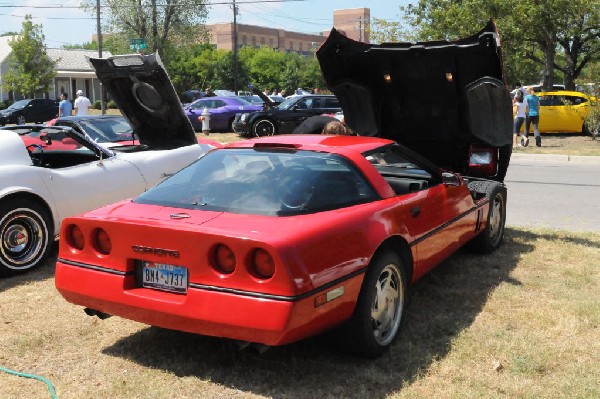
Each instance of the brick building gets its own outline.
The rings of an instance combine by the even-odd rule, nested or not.
[[[306,56],[310,55],[319,48],[326,38],[329,30],[316,34],[309,34],[245,24],[237,24],[237,39],[238,47],[245,46],[267,46],[283,52],[296,52]],[[333,26],[344,31],[352,39],[365,42],[369,42],[370,9],[366,8],[335,10],[333,14]],[[233,23],[219,23],[206,25],[210,38],[210,42],[220,49],[232,50],[234,41]]]

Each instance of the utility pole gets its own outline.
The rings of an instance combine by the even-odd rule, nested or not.
[[[102,38],[100,18],[100,0],[96,0],[97,21],[97,30],[98,52],[98,57],[102,59]],[[100,83],[100,87],[101,109],[101,114],[106,114],[105,101],[105,95],[103,85],[104,84]]]
[[[237,51],[238,53],[237,44],[238,40],[237,39],[237,8],[235,0],[233,0],[233,65],[234,91],[237,96],[238,90],[238,62]]]

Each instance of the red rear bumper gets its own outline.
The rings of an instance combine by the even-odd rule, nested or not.
[[[119,275],[66,264],[59,261],[56,265],[56,288],[70,302],[113,315],[164,328],[271,345],[283,345],[319,333],[340,323],[350,316],[363,278],[361,274],[328,289],[344,286],[345,295],[315,309],[315,297],[325,291],[298,298],[272,299],[215,290],[190,287],[186,295],[163,292],[145,288],[135,288],[134,275]]]

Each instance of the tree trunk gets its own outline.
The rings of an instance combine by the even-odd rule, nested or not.
[[[555,49],[555,42],[549,40],[545,43],[544,48],[544,53],[545,57],[544,62],[543,79],[542,83],[544,91],[551,91],[554,83],[554,71]]]

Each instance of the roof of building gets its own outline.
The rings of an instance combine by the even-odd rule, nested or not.
[[[56,69],[66,71],[93,71],[93,69],[85,57],[97,57],[98,55],[97,51],[93,50],[73,49],[65,49],[47,48],[46,51],[48,57],[52,60],[57,62]],[[0,63],[3,63],[12,52],[12,49],[8,42],[16,36],[0,36]],[[112,55],[109,51],[103,51],[103,57],[108,57]]]
[[[95,50],[71,49],[62,49],[48,48],[46,51],[49,58],[54,61],[58,61],[55,69],[60,70],[85,71],[93,71],[93,69],[88,62],[86,57],[98,58],[98,52]],[[111,52],[103,51],[103,56],[104,58],[112,56]]]
[[[1,36],[0,39],[0,64],[4,62],[9,55],[11,54],[12,50],[12,49],[9,44],[9,41],[13,39],[16,36]]]

